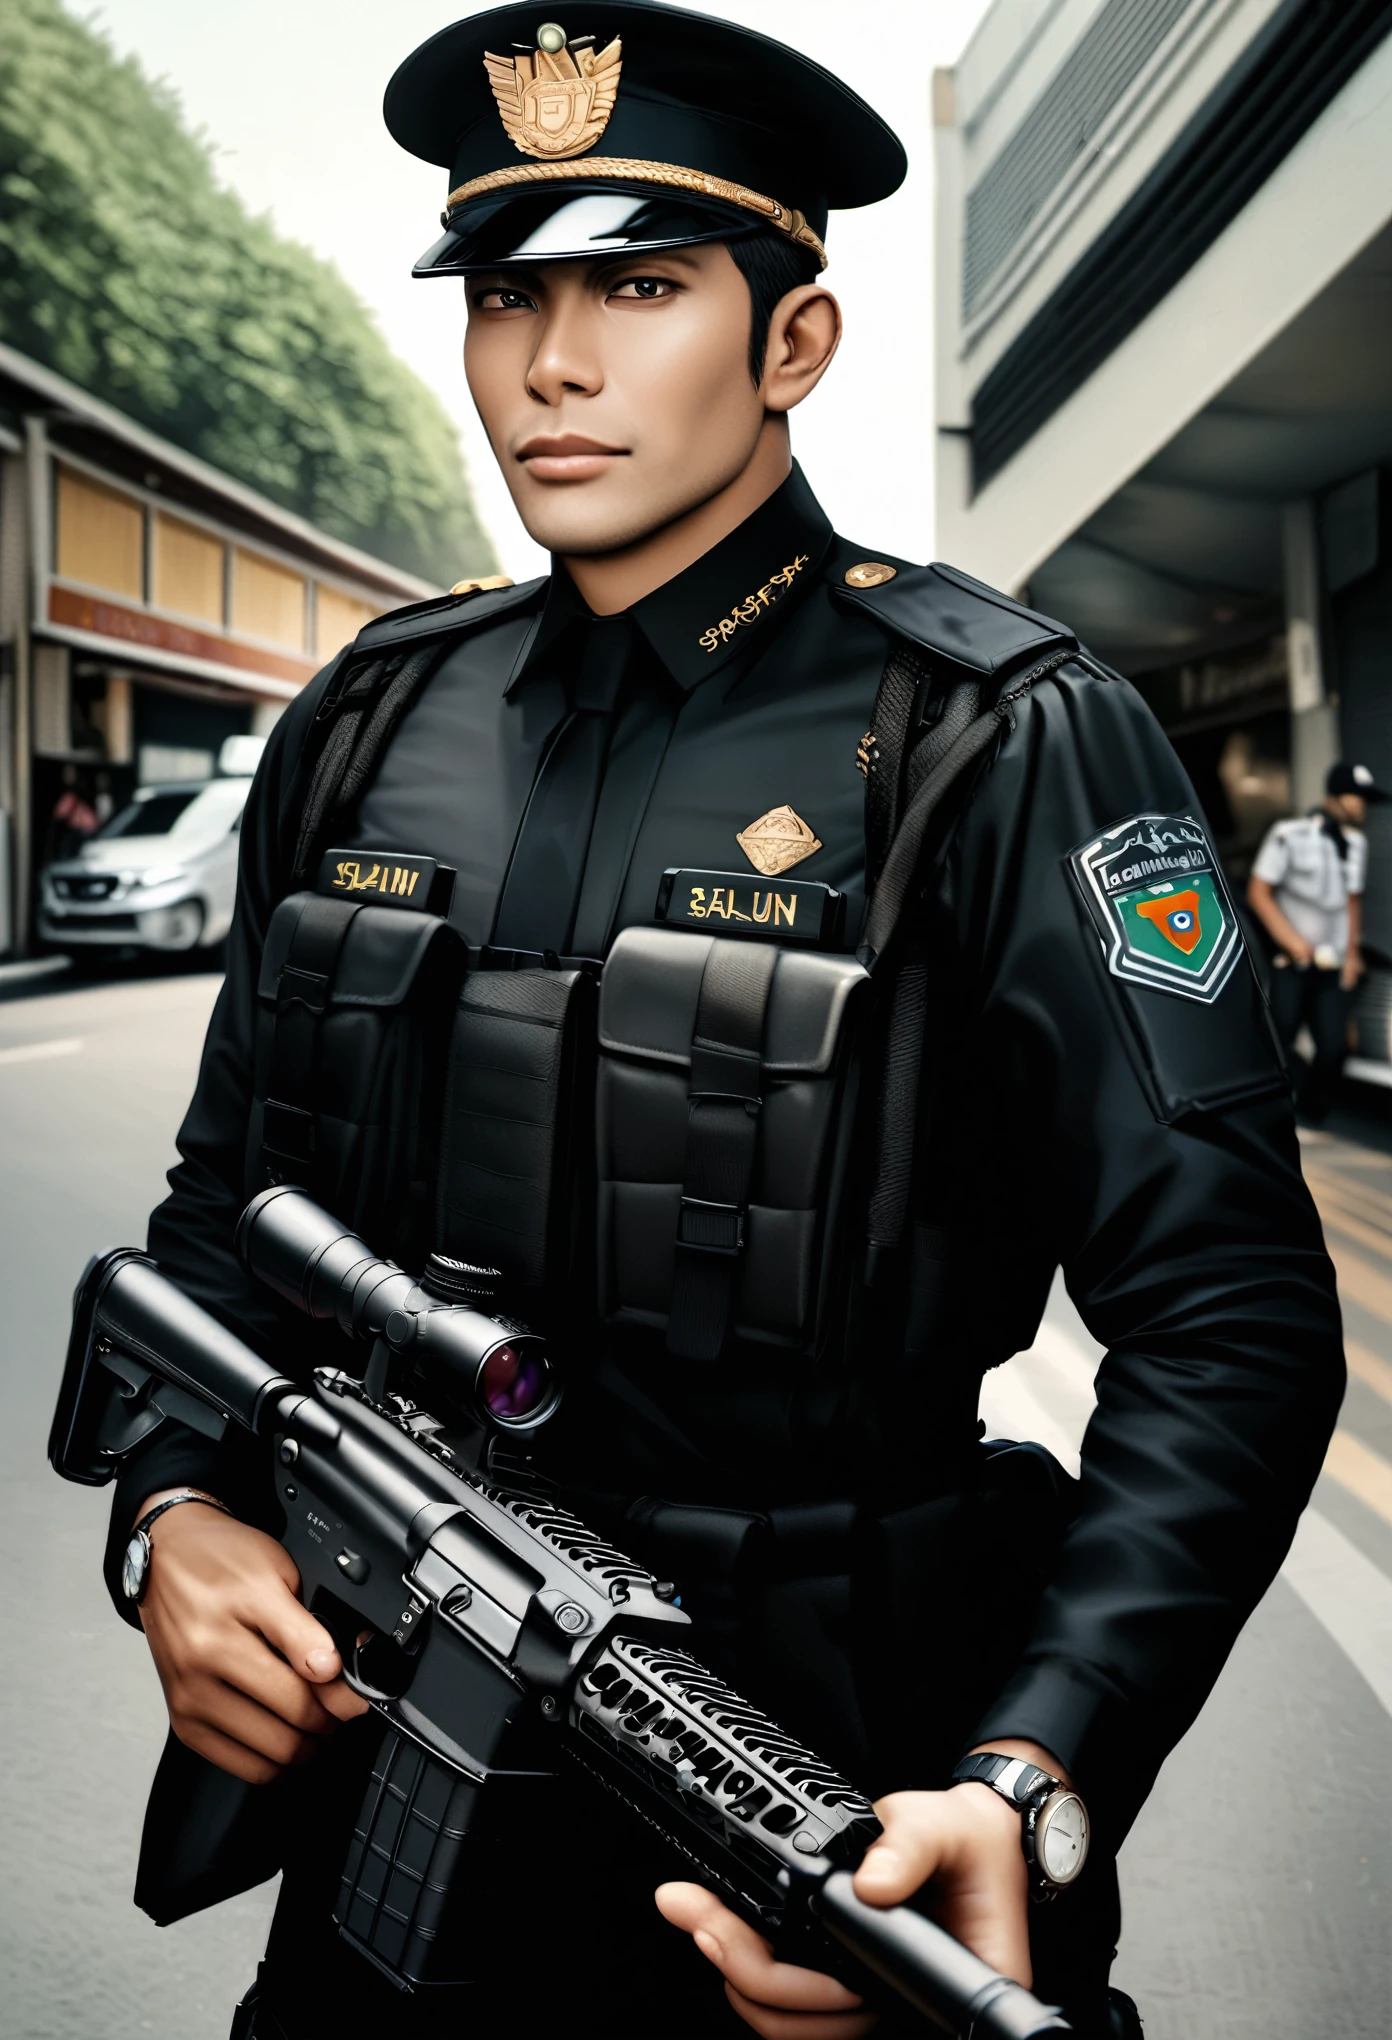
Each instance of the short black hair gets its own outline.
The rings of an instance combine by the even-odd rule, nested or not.
[[[816,280],[820,273],[819,257],[810,250],[771,230],[733,239],[727,244],[732,258],[749,286],[751,299],[750,372],[756,387],[762,379],[771,319],[776,306],[789,291]]]

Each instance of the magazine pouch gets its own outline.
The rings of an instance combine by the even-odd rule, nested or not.
[[[599,1302],[605,1323],[663,1330],[671,1354],[695,1362],[717,1360],[735,1338],[809,1354],[817,1349],[846,1256],[840,1249],[849,1193],[858,1074],[856,1046],[869,980],[852,958],[666,928],[633,928],[620,934],[604,967],[600,997],[597,1101]]]
[[[586,1236],[592,1200],[595,1003],[597,964],[549,965],[505,951],[487,951],[465,982],[454,1019],[443,1120],[434,1247],[447,1255],[498,1270],[506,1293],[533,1310],[540,1292],[565,1300],[572,1317],[577,1306],[580,1241]]]
[[[247,1146],[247,1195],[275,1182],[296,1183],[381,1253],[418,1266],[431,1247],[435,1171],[450,1029],[468,954],[460,936],[439,916],[305,891],[282,900],[269,923],[257,990],[254,1100]]]

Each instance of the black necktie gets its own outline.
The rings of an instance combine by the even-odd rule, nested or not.
[[[559,726],[540,765],[517,838],[496,913],[492,941],[499,948],[568,953],[609,746],[615,705],[633,657],[633,632],[625,616],[581,623],[556,650],[560,660],[574,660],[574,678],[568,689],[570,712]]]

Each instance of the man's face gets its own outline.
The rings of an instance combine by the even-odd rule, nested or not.
[[[751,461],[768,413],[749,373],[750,289],[724,244],[707,244],[616,261],[570,261],[469,276],[465,370],[471,392],[523,523],[534,540],[555,553],[578,555],[610,553],[634,544],[705,502],[737,478]]]

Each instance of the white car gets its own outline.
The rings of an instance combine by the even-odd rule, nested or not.
[[[188,951],[219,946],[230,928],[235,896],[239,829],[251,779],[240,775],[187,784],[158,784],[144,787],[81,848],[76,857],[55,862],[42,872],[38,926],[46,944],[75,956],[102,947],[134,947],[165,951]]]

